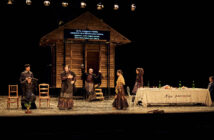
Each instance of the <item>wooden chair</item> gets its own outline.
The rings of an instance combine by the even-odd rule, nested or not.
[[[39,84],[39,109],[41,106],[41,100],[47,100],[47,107],[50,107],[50,103],[49,88],[49,84]]]
[[[17,110],[19,107],[19,102],[18,89],[18,85],[8,85],[8,97],[7,104],[7,108],[10,108],[10,103],[17,103]],[[12,93],[15,93],[15,95],[12,95]],[[12,100],[14,101],[11,101]]]

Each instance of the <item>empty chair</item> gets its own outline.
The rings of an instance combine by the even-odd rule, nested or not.
[[[50,107],[50,103],[49,88],[49,84],[39,84],[39,109],[41,106],[41,101],[43,100],[47,100],[47,107]]]
[[[10,108],[10,103],[17,103],[17,108],[19,108],[19,102],[18,89],[18,85],[8,85],[8,97],[7,104],[7,108]]]

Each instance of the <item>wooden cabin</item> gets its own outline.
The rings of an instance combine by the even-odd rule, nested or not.
[[[115,84],[115,47],[132,42],[122,35],[98,18],[89,12],[86,12],[81,15],[73,20],[59,27],[41,38],[40,43],[41,46],[46,46],[51,47],[52,61],[52,87],[61,88],[61,79],[60,75],[63,71],[63,65],[67,64],[71,66],[71,70],[76,73],[77,77],[76,88],[82,88],[83,84],[81,78],[82,72],[82,68],[86,73],[89,68],[93,68],[96,74],[101,69],[104,79],[103,77],[101,88],[114,88]],[[78,31],[83,32],[92,31],[97,31],[103,36],[99,38],[99,34],[95,34],[95,37],[90,38],[91,36],[83,38],[78,38],[78,35],[74,37],[74,36]],[[74,34],[69,37],[69,32]],[[65,31],[68,33],[66,37]]]

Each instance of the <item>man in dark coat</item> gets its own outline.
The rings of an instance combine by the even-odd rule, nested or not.
[[[209,78],[209,82],[210,82],[208,86],[208,89],[210,93],[212,101],[214,101],[214,76],[210,76]]]
[[[30,64],[26,64],[24,65],[25,67],[25,71],[22,72],[20,76],[20,79],[19,80],[22,85],[23,81],[24,83],[25,81],[26,80],[29,78],[34,78],[33,74],[30,70]]]
[[[26,64],[24,65],[25,67],[25,71],[22,72],[20,76],[20,79],[19,79],[21,87],[22,87],[22,97],[21,101],[22,109],[26,109],[25,104],[31,102],[31,109],[36,109],[35,99],[36,99],[35,95],[37,91],[37,83],[38,79],[34,78],[34,76],[32,72],[30,70],[30,64]]]

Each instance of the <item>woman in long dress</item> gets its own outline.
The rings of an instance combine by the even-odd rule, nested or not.
[[[73,99],[74,85],[76,81],[76,77],[75,73],[71,71],[69,66],[67,64],[64,68],[64,71],[61,75],[62,82],[62,86],[59,99],[58,106],[60,110],[67,109],[72,109],[73,107]]]
[[[135,96],[136,95],[137,89],[143,87],[143,76],[144,72],[143,68],[137,68],[136,71],[136,81],[132,92]]]
[[[124,88],[125,82],[123,75],[122,70],[118,70],[117,73],[118,78],[116,84],[115,90],[116,94],[113,104],[112,103],[113,107],[115,107],[117,109],[126,109],[128,107],[128,103],[126,98],[125,97],[125,92]]]
[[[136,71],[136,81],[133,89],[132,92],[133,95],[136,95],[138,88],[142,88],[143,86],[143,76],[144,72],[143,68],[137,68]],[[134,102],[135,98],[134,96],[132,99],[132,102]]]

